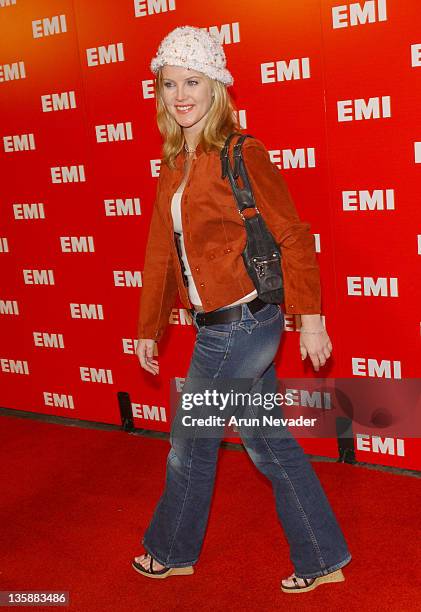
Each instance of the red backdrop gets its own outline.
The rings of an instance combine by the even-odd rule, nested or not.
[[[286,330],[277,358],[278,377],[364,377],[414,378],[419,376],[420,298],[418,265],[421,252],[419,197],[421,153],[421,21],[418,0],[374,0],[360,3],[323,0],[263,0],[259,3],[215,0],[212,4],[175,0],[122,2],[45,1],[20,3],[3,1],[0,11],[1,50],[0,73],[2,195],[0,205],[0,260],[1,406],[106,423],[120,423],[116,392],[124,390],[130,394],[136,427],[168,431],[170,380],[186,375],[195,335],[188,313],[176,302],[165,337],[157,347],[161,375],[154,377],[141,369],[135,354],[137,314],[145,245],[160,162],[161,142],[155,119],[154,78],[148,67],[162,37],[178,25],[201,26],[220,36],[235,83],[230,90],[239,109],[242,127],[263,141],[287,182],[302,219],[310,222],[315,235],[323,286],[323,316],[334,347],[330,363],[315,375],[309,363],[301,363],[293,317],[286,316]],[[421,457],[414,439],[377,441],[368,436],[357,443],[357,460],[421,469]],[[335,439],[301,440],[309,452],[336,457]]]

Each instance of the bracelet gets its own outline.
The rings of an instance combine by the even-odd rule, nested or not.
[[[323,333],[323,332],[327,330],[323,329],[318,331],[310,331],[304,330],[301,328],[299,329],[300,333],[304,333],[313,334]]]

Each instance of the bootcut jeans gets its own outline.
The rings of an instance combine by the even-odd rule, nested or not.
[[[302,448],[286,427],[282,436],[266,435],[264,427],[239,427],[238,431],[244,446],[256,468],[271,481],[277,513],[289,545],[290,559],[297,577],[310,578],[325,575],[347,564],[352,559],[344,537],[320,482]],[[181,400],[174,415],[170,433],[170,450],[167,457],[165,487],[142,539],[143,546],[159,563],[167,567],[181,567],[193,565],[198,561],[204,538],[213,491],[218,454],[224,429],[216,426],[211,433],[199,426],[187,427],[182,425],[182,417],[189,412],[181,409]],[[196,311],[192,310],[193,322],[197,335],[189,368],[181,394],[203,392],[204,379],[216,388],[219,380],[240,378],[249,382],[248,389],[251,393],[256,391],[276,393],[278,389],[274,362],[284,327],[284,316],[278,305],[268,304],[253,314],[246,303],[241,303],[241,321],[199,327],[196,322]],[[222,411],[224,417],[234,414],[243,418],[256,417],[256,408],[251,402],[240,407],[229,405]],[[195,415],[205,418],[209,413],[209,406],[196,409]],[[229,306],[217,310],[226,310]]]

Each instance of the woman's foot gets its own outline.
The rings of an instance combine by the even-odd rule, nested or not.
[[[132,567],[139,573],[148,578],[163,579],[169,576],[176,575],[190,575],[194,573],[194,569],[193,566],[174,567],[168,567],[164,566],[157,561],[148,552],[132,559]]]
[[[307,586],[314,581],[314,578],[308,579],[306,579],[308,583],[306,583],[304,578],[296,577],[294,573],[292,575],[285,579],[281,580],[282,586],[283,586],[291,588],[297,587],[305,587]],[[296,581],[295,583],[294,578],[295,576]]]
[[[295,573],[285,579],[281,580],[281,591],[289,593],[308,592],[318,587],[320,584],[332,582],[341,582],[345,580],[342,570],[339,569],[324,575],[312,578],[304,578],[296,577]]]
[[[150,565],[151,556],[149,553],[145,553],[137,557],[135,557],[135,561],[141,565],[146,569],[148,569]],[[154,557],[153,564],[153,569],[157,571],[158,571],[165,568],[165,566],[161,565]]]

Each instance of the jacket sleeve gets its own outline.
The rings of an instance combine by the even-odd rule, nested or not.
[[[268,153],[263,143],[257,139],[246,139],[243,146],[243,157],[257,207],[280,248],[281,256],[281,263],[284,281],[285,303],[285,312],[289,314],[316,314],[321,313],[321,298],[320,275],[315,253],[314,238],[310,230],[310,224],[300,220],[286,183],[280,171],[271,161]]]
[[[143,270],[137,333],[139,339],[149,339],[160,340],[168,323],[171,310],[178,290],[177,283],[171,251],[170,239],[163,220],[158,208],[156,198],[154,203],[145,252],[144,266]]]

